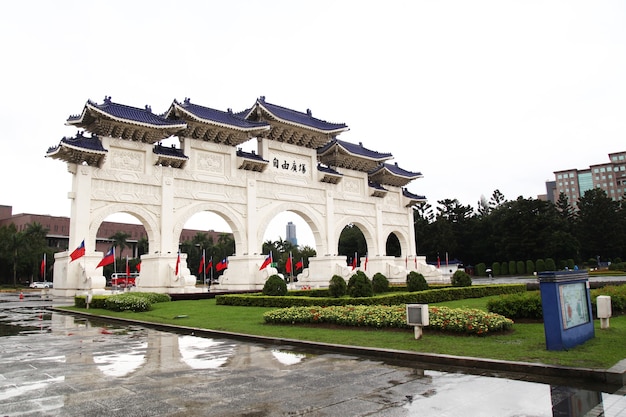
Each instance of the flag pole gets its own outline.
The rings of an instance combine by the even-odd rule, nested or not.
[[[210,265],[211,263],[210,277],[211,282],[213,279],[213,268],[212,257],[211,255],[211,260]]]
[[[113,251],[114,267],[114,273],[117,273],[116,266],[115,246],[113,246]]]

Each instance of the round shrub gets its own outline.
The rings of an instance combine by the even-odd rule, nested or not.
[[[363,271],[359,271],[350,277],[347,288],[349,295],[354,298],[365,297],[371,297],[373,294],[373,288],[372,283]]]
[[[372,280],[372,284],[374,293],[383,293],[388,291],[389,289],[389,282],[387,278],[381,273],[377,273],[373,276]]]
[[[425,278],[422,274],[418,273],[415,271],[411,271],[407,276],[406,282],[407,284],[407,290],[410,292],[421,291],[429,289],[428,284]]]
[[[472,281],[470,275],[465,272],[461,270],[457,270],[453,275],[451,279],[452,286],[457,287],[463,287],[470,286],[472,285]]]
[[[267,279],[265,283],[262,291],[263,295],[272,296],[283,296],[287,294],[287,286],[284,280],[278,275],[274,274]]]
[[[328,291],[331,296],[337,298],[342,297],[347,294],[347,285],[343,277],[338,275],[334,275],[331,279],[329,285]]]

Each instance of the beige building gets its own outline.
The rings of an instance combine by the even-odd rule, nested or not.
[[[560,193],[564,193],[573,207],[577,207],[578,200],[585,192],[594,188],[602,188],[607,194],[607,196],[615,201],[622,199],[626,190],[626,151],[609,154],[609,162],[592,165],[585,169],[571,169],[555,171],[555,185],[552,190],[555,202],[557,201]]]

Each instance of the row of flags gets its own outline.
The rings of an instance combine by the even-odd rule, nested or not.
[[[294,272],[294,269],[292,252],[290,252],[289,257],[285,265],[287,274]],[[258,270],[262,270],[273,263],[273,258],[272,251],[270,251],[266,258]],[[295,267],[295,271],[300,270],[298,269],[303,269],[303,257],[300,261],[296,262]]]
[[[213,259],[212,255],[207,263],[206,258],[205,252],[203,249],[202,257],[198,269],[198,273],[200,274],[204,273],[205,274],[213,268]],[[219,272],[224,270],[228,268],[228,258],[224,258],[215,265],[215,269]],[[180,258],[180,251],[179,253],[179,260]]]
[[[199,274],[205,273],[213,268],[213,256],[206,263],[205,251],[203,250],[201,261],[198,270]],[[115,259],[115,247],[113,246],[105,255],[96,267],[96,268],[114,263]],[[84,239],[79,246],[70,254],[71,262],[85,255]],[[219,272],[228,268],[228,258],[224,258],[215,265],[215,270]],[[258,270],[262,270],[273,263],[273,256],[271,250]],[[294,269],[292,252],[290,252],[289,257],[285,265],[287,273],[293,273]],[[40,269],[41,275],[45,277],[46,263],[46,254],[44,254]],[[351,263],[352,270],[356,269],[358,261],[358,254],[356,251]],[[175,274],[177,277],[179,273],[180,257],[180,252],[179,250],[176,263]],[[303,258],[295,264],[295,271],[303,269]],[[128,256],[126,259],[126,274],[130,275]],[[364,270],[367,271],[368,257],[366,253],[364,264]],[[140,271],[141,262],[136,265],[137,272]],[[405,267],[408,267],[408,255],[405,259]],[[414,258],[415,268],[417,268],[417,256]],[[439,256],[438,258],[438,268],[439,266]]]
[[[291,273],[298,270],[303,269],[303,258],[295,264],[295,269],[294,269],[292,252],[290,252],[289,257],[286,263],[286,272]],[[205,273],[213,268],[213,257],[211,257],[207,263],[205,257],[205,253],[203,250],[201,262],[198,269],[198,273]],[[115,247],[112,247],[96,267],[105,266],[114,262],[115,256]],[[79,246],[70,254],[71,262],[85,255],[84,239]],[[273,263],[273,256],[271,250],[258,270],[262,270]],[[228,259],[224,258],[215,265],[215,269],[219,272],[228,268]],[[356,251],[351,263],[352,270],[356,269],[358,261],[358,254]],[[178,276],[180,260],[180,252],[179,250],[176,265],[176,274]],[[367,271],[368,257],[366,253],[364,264],[364,270]],[[42,275],[45,268],[45,255],[41,265]],[[405,259],[405,265],[408,269],[408,255]],[[414,259],[416,269],[417,267],[417,256]],[[137,264],[137,270],[140,271],[140,264]],[[128,257],[127,262],[128,265]]]

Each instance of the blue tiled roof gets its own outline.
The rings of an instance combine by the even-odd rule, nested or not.
[[[99,111],[113,118],[160,127],[174,127],[179,126],[182,128],[186,127],[185,123],[179,120],[169,120],[160,115],[154,114],[148,105],[143,109],[120,104],[112,102],[110,96],[106,96],[102,104],[98,104],[89,100],[88,101],[83,112],[79,115],[70,116],[67,120],[68,124],[80,123],[85,116],[88,109],[89,108]]]
[[[382,153],[371,150],[364,147],[362,143],[356,144],[344,141],[335,138],[329,142],[321,148],[318,149],[318,154],[322,154],[326,152],[331,148],[335,146],[340,146],[347,152],[353,155],[381,161],[384,160],[389,159],[393,157],[391,153]]]
[[[408,191],[407,189],[403,188],[402,191],[403,196],[404,196],[412,200],[426,201],[427,200],[425,196],[422,196],[414,194]]]
[[[380,184],[376,182],[368,181],[368,184],[370,188],[372,188],[383,191],[389,191],[386,189]]]
[[[317,165],[317,170],[321,172],[330,174],[335,175],[342,176],[344,175],[340,173],[331,168],[325,166],[320,164]]]
[[[385,169],[394,175],[407,178],[411,178],[413,179],[422,177],[422,174],[418,172],[411,172],[398,167],[397,163],[393,164],[383,163],[381,166],[369,172],[370,176],[371,175],[375,174]]]
[[[251,108],[239,113],[241,115],[246,118],[249,118],[254,115],[255,108],[259,106],[276,118],[289,122],[309,127],[315,129],[327,132],[338,132],[349,130],[345,123],[333,123],[318,119],[312,116],[312,112],[309,110],[305,113],[297,111],[269,103],[265,101],[265,97],[261,96],[256,102],[254,106]]]
[[[254,152],[246,152],[240,149],[238,149],[236,153],[237,156],[242,157],[248,159],[269,163],[269,161],[265,160],[259,155]]]
[[[57,146],[49,148],[47,154],[53,153],[59,149],[62,144],[68,145],[72,147],[94,152],[100,152],[104,153],[109,151],[102,147],[103,146],[98,136],[94,135],[90,137],[85,137],[82,131],[76,134],[76,137],[70,138],[66,137],[62,138],[60,144]]]
[[[188,158],[184,153],[182,149],[177,148],[173,145],[169,147],[158,144],[153,147],[153,151],[155,154],[162,155],[168,157],[188,159]]]
[[[246,120],[238,114],[233,113],[230,109],[226,112],[206,107],[191,103],[189,98],[185,98],[183,103],[174,100],[173,106],[176,105],[192,114],[196,117],[203,120],[215,122],[243,129],[250,129],[269,128],[269,124],[262,122],[257,122]],[[169,118],[175,117],[172,113],[172,108],[171,108],[165,116]]]

